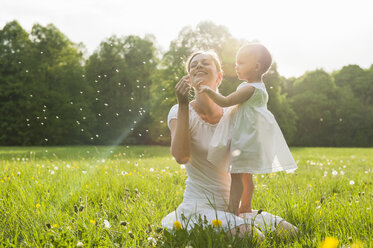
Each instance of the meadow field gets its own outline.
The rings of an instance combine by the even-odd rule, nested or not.
[[[265,233],[266,237],[264,242],[260,243],[248,236],[242,239],[227,236],[217,227],[199,228],[189,233],[182,228],[171,232],[160,229],[160,222],[162,218],[177,207],[182,201],[186,173],[184,167],[177,164],[170,154],[169,147],[147,146],[131,146],[109,147],[80,146],[76,147],[0,147],[0,247],[7,247],[189,247],[319,247],[322,241],[331,236],[339,241],[338,247],[373,247],[373,148],[291,148],[292,153],[298,164],[298,170],[292,174],[279,173],[254,176],[256,186],[253,204],[254,209],[261,209],[280,216],[299,227],[299,236],[293,239],[282,239],[274,233]]]

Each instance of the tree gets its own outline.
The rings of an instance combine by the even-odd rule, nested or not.
[[[149,143],[150,139],[148,135],[148,130],[145,124],[151,122],[148,114],[150,102],[150,87],[153,82],[153,75],[156,69],[157,63],[156,52],[153,42],[150,37],[143,39],[136,36],[131,36],[120,38],[113,36],[101,43],[99,49],[94,52],[89,58],[86,65],[87,80],[95,91],[94,99],[92,99],[92,110],[98,118],[95,129],[98,136],[94,137],[94,142],[100,144],[113,144],[137,142],[138,143]]]
[[[336,86],[332,77],[323,70],[315,70],[317,71],[308,72],[303,76],[299,78],[294,82],[293,95],[290,99],[291,105],[293,109],[298,117],[297,126],[297,133],[295,136],[293,144],[303,146],[307,145],[316,146],[335,146],[334,134],[333,136],[335,126],[338,121],[338,119],[336,115],[338,94]]]
[[[21,27],[17,21],[13,21],[6,24],[2,30],[0,30],[0,102],[1,106],[0,111],[0,126],[1,130],[0,139],[0,144],[5,145],[25,144],[28,141],[24,139],[27,134],[26,130],[26,119],[24,115],[27,104],[26,100],[28,96],[27,87],[31,80],[29,73],[30,67],[28,52],[30,50],[31,44],[28,33]]]

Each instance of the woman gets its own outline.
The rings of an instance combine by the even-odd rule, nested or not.
[[[188,97],[191,87],[199,84],[208,86],[216,91],[222,80],[222,75],[221,65],[217,56],[214,52],[201,52],[192,54],[185,65],[188,75],[183,77],[177,84],[175,88],[178,104],[172,107],[168,116],[168,123],[171,133],[171,153],[179,164],[184,164],[188,175],[183,202],[175,211],[167,215],[162,221],[162,226],[169,229],[174,228],[175,221],[179,221],[183,227],[190,230],[199,219],[207,219],[208,224],[217,223],[226,231],[231,230],[233,235],[239,230],[241,234],[252,230],[251,224],[253,222],[263,230],[268,227],[274,230],[281,231],[285,230],[295,235],[296,228],[281,218],[265,212],[258,214],[257,210],[240,217],[226,211],[229,196],[231,179],[229,174],[207,161],[207,153],[209,144],[217,124],[224,114],[225,110],[213,102],[207,95],[196,92],[195,99],[189,103]],[[262,233],[256,229],[258,236],[262,237]]]

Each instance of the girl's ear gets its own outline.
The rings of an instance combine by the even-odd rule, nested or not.
[[[255,66],[255,70],[258,71],[262,70],[261,69],[261,65],[258,61]]]

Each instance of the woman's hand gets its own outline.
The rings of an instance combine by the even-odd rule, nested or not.
[[[185,75],[187,76],[182,77],[175,87],[175,91],[178,101],[179,104],[185,104],[185,105],[189,104],[189,99],[188,99],[190,88],[191,88],[190,79],[189,75]]]

